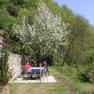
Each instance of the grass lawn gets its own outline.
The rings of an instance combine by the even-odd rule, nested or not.
[[[75,90],[78,92],[80,93],[78,94],[94,94],[94,83],[83,82],[79,80],[78,81],[77,74],[77,70],[76,69],[72,67],[66,66],[63,67],[59,66],[60,67],[55,67],[53,68],[53,72],[57,75],[58,75],[62,74],[60,75],[65,78],[67,80],[68,80],[69,83],[73,86],[74,86]],[[58,70],[58,72],[55,71]],[[60,74],[58,74],[58,73],[59,73]]]
[[[68,89],[64,86],[63,82],[59,82],[55,83],[42,83],[34,84],[36,83],[32,84],[14,84],[10,85],[10,90],[11,94],[69,94],[69,93]],[[54,67],[51,67],[50,70],[50,75],[54,75],[59,74],[58,71],[54,71]]]
[[[1,94],[2,90],[2,88],[4,87],[0,86],[0,94]]]
[[[43,84],[45,83],[37,84],[14,84],[10,85],[10,90],[11,94],[70,94],[69,89],[65,86],[63,82],[61,81],[62,82],[53,83]],[[75,77],[77,77],[76,74],[77,70],[76,72],[75,68],[71,68],[67,66],[62,67],[60,66],[56,67],[58,66],[52,66],[54,67],[50,67],[50,75],[54,75],[58,77],[65,78],[75,89],[79,94],[94,94],[94,84],[92,83],[93,84],[89,83],[85,83],[80,81]]]
[[[11,94],[68,94],[68,92],[66,88],[64,87],[63,83],[59,83],[57,84],[13,84],[11,87]]]

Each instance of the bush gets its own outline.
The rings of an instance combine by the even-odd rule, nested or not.
[[[0,29],[10,30],[12,26],[16,21],[16,17],[15,19],[14,17],[9,15],[9,14],[5,8],[3,8],[2,10],[1,8],[0,15]]]
[[[79,74],[79,79],[84,81],[87,82],[94,82],[94,64],[90,64],[83,69],[82,68],[82,72],[81,70]]]
[[[54,64],[54,59],[53,55],[48,55],[50,56],[45,56],[45,58],[42,58],[42,61],[46,61],[49,66],[53,66]]]
[[[0,63],[0,84],[2,85],[6,85],[9,79],[8,66],[7,62],[8,58],[8,52],[4,50],[3,50],[1,54],[2,54],[0,60],[1,58]]]

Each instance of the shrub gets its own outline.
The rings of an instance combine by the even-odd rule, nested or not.
[[[9,79],[8,66],[7,62],[8,58],[8,52],[4,50],[3,50],[1,54],[3,55],[1,55],[0,66],[0,84],[2,85],[6,85]]]
[[[53,55],[48,55],[50,56],[46,56],[42,58],[41,59],[40,57],[41,61],[46,61],[49,66],[53,66],[54,64],[54,59]]]
[[[80,71],[79,75],[79,79],[84,81],[87,82],[94,82],[94,64],[89,64],[89,65],[85,67],[85,68]]]

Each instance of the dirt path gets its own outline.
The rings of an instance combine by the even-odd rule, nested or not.
[[[58,82],[63,82],[65,87],[68,89],[69,93],[70,94],[80,94],[75,90],[74,86],[71,85],[69,81],[68,81],[62,77],[59,76],[55,76],[56,80],[60,81]]]

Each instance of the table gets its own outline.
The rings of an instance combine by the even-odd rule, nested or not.
[[[45,68],[43,67],[32,67],[30,71],[28,72],[33,73],[40,73],[41,71],[41,73],[45,71]]]
[[[30,74],[39,74],[40,76],[40,81],[41,83],[41,78],[43,75],[43,74],[47,72],[46,68],[42,67],[32,67],[29,71]]]

